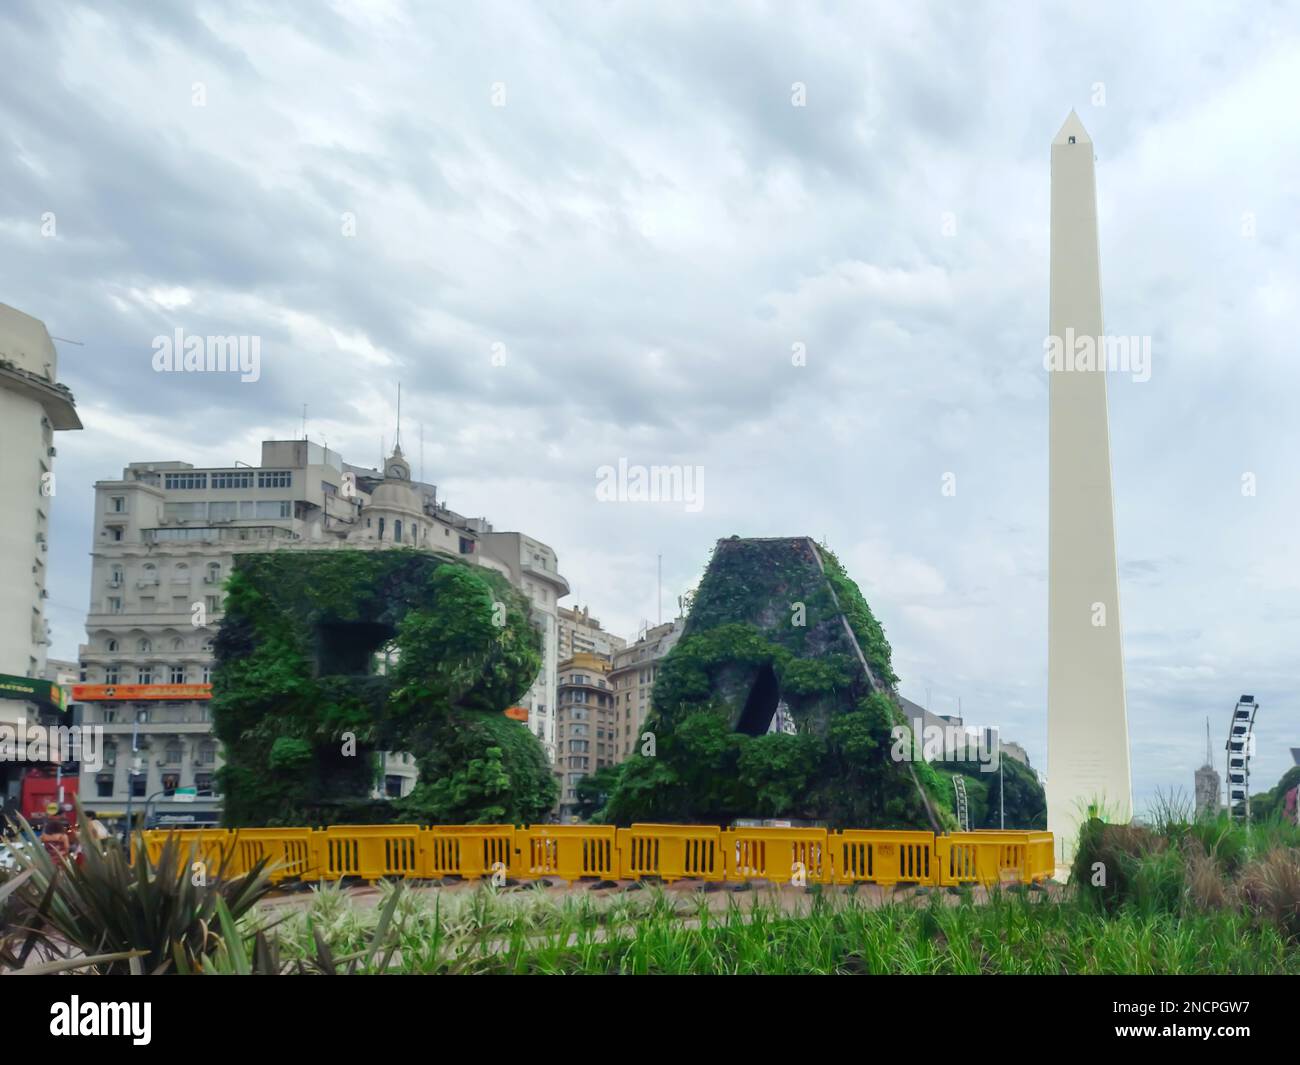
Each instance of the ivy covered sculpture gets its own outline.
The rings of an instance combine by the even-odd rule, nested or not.
[[[215,643],[214,730],[224,745],[226,763],[219,773],[226,825],[233,827],[343,823],[525,823],[543,820],[556,799],[557,786],[541,745],[525,725],[502,714],[529,689],[541,666],[541,637],[529,619],[529,602],[495,572],[427,551],[299,550],[237,556],[227,589],[226,612]],[[414,756],[420,773],[412,793],[403,799],[373,800],[380,751],[408,752]]]
[[[582,790],[600,793],[591,804],[597,819],[620,824],[647,821],[727,824],[738,818],[793,818],[843,827],[942,829],[954,827],[949,773],[926,762],[894,759],[894,729],[908,726],[897,700],[890,645],[862,595],[831,552],[808,538],[742,539],[719,540],[691,607],[683,633],[659,670],[644,731],[633,757]],[[776,714],[785,727],[769,731]]]

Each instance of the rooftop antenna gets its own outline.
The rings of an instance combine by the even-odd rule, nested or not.
[[[302,406],[302,437],[305,442],[307,438],[306,422],[307,416],[307,410],[308,408],[306,402]]]
[[[52,340],[56,340],[61,342],[73,344],[79,346],[84,346],[84,342],[76,340],[54,336],[50,336]]]
[[[419,459],[420,481],[424,482],[425,478],[424,461],[423,423],[419,422]]]
[[[1207,747],[1207,751],[1206,766],[1212,765],[1212,748],[1210,722],[1209,716],[1207,714],[1206,719]]]
[[[657,595],[658,617],[657,624],[662,625],[662,554],[657,555]]]
[[[400,450],[401,403],[401,385],[399,381],[397,388],[397,422],[395,440],[395,452]]]

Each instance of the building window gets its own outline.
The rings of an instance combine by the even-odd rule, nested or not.
[[[115,542],[121,542],[123,538],[123,528],[115,526],[109,529],[110,539]]]
[[[385,519],[381,516],[378,520],[378,539],[383,541],[385,528]]]
[[[165,792],[172,793],[179,787],[179,773],[175,772],[167,772],[162,774],[161,778],[162,788]]]
[[[109,579],[109,587],[121,587],[124,581],[123,567],[119,565],[115,565],[111,567]]]
[[[120,683],[119,676],[119,667],[116,664],[105,667],[105,683],[109,685],[115,685]]]
[[[257,478],[257,488],[275,488],[292,487],[292,471],[258,471]]]
[[[115,723],[117,719],[117,709],[114,707],[104,707],[101,712],[102,719],[104,723]],[[115,764],[116,748],[111,745],[106,751],[106,756],[107,764]],[[116,683],[115,680],[108,683]]]
[[[166,744],[164,752],[164,763],[170,765],[176,765],[181,763],[182,759],[182,747],[180,741],[171,741]]]
[[[220,583],[221,579],[221,564],[214,562],[207,565],[207,573],[205,579],[205,583],[213,584]]]
[[[205,597],[205,607],[208,614],[216,614],[220,612],[221,608],[221,601],[219,596],[210,595]]]
[[[172,684],[179,685],[186,683],[186,673],[184,665],[172,665],[170,672],[170,681]]]
[[[134,798],[144,798],[146,794],[147,779],[144,773],[130,775],[130,795]]]
[[[394,542],[398,543],[402,543],[402,523],[400,519],[396,519],[394,522]]]
[[[213,790],[213,774],[204,772],[206,773],[195,773],[194,778],[196,791],[200,793],[211,793]]]
[[[137,683],[141,685],[148,685],[153,683],[153,672],[151,667],[147,666],[140,666],[137,671],[138,676]]]
[[[135,715],[137,723],[148,723],[150,719],[150,708],[145,706],[137,706],[135,710]]]
[[[97,798],[112,798],[114,790],[114,784],[113,775],[108,773],[99,773],[96,778]]]
[[[207,485],[207,473],[186,472],[188,473],[164,473],[164,490],[186,490],[205,489]]]
[[[212,668],[210,664],[204,664],[201,671],[201,683],[206,684],[211,683]]]
[[[115,513],[125,513],[126,509],[126,497],[116,496],[111,498],[111,510]]]
[[[266,501],[260,500],[256,502],[255,517],[262,518],[288,518],[292,516],[292,500],[276,500]]]
[[[204,741],[199,744],[196,752],[195,759],[196,764],[207,765],[215,764],[216,754],[216,746],[215,742],[209,741]]]
[[[253,480],[252,471],[242,471],[235,471],[214,472],[211,476],[211,488],[216,489],[250,488],[253,486]]]
[[[123,610],[121,597],[108,597],[108,612],[111,614],[121,614]]]
[[[114,639],[109,639],[106,643],[106,650],[111,653],[117,653],[119,646],[118,641]]]

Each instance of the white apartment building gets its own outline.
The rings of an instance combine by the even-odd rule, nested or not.
[[[44,610],[51,509],[57,489],[53,474],[56,431],[82,429],[71,392],[57,381],[57,352],[43,322],[0,303],[0,480],[7,494],[0,522],[0,726],[24,729],[40,710],[50,710],[49,683],[43,680],[49,636]],[[0,801],[16,797],[21,766],[7,760],[0,762]]]
[[[87,723],[105,726],[104,764],[98,771],[82,770],[81,795],[103,815],[114,817],[151,800],[153,812],[201,822],[217,818],[221,799],[213,793],[220,752],[212,735],[207,693],[188,686],[210,684],[214,635],[222,617],[221,590],[238,553],[267,550],[415,547],[463,557],[506,573],[533,601],[535,619],[545,626],[546,605],[553,620],[556,594],[568,591],[550,548],[517,533],[495,533],[484,519],[467,519],[438,504],[435,486],[414,482],[399,445],[380,471],[345,464],[337,453],[305,440],[263,442],[259,467],[197,468],[179,461],[130,464],[120,480],[96,482],[91,602],[81,660],[84,683],[77,688]],[[538,715],[529,724],[544,739],[554,692],[554,620],[549,627],[552,662],[529,695]],[[402,752],[385,753],[383,794],[407,794],[415,779],[414,759]],[[193,800],[178,805],[159,794],[179,787],[199,792]]]
[[[529,726],[542,743],[552,764],[556,758],[556,699],[558,686],[559,640],[558,600],[569,594],[569,584],[559,573],[555,553],[550,547],[520,533],[491,531],[490,526],[480,534],[479,564],[499,569],[532,603],[532,619],[542,633],[543,643],[542,668],[536,680],[520,704],[528,709]]]

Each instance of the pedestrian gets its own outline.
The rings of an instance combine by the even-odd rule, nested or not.
[[[69,856],[71,845],[66,824],[59,817],[49,817],[46,821],[40,837],[40,841],[51,856],[67,860]]]
[[[97,842],[106,840],[111,835],[105,825],[99,820],[95,811],[88,810],[84,812],[91,831],[92,837]]]

